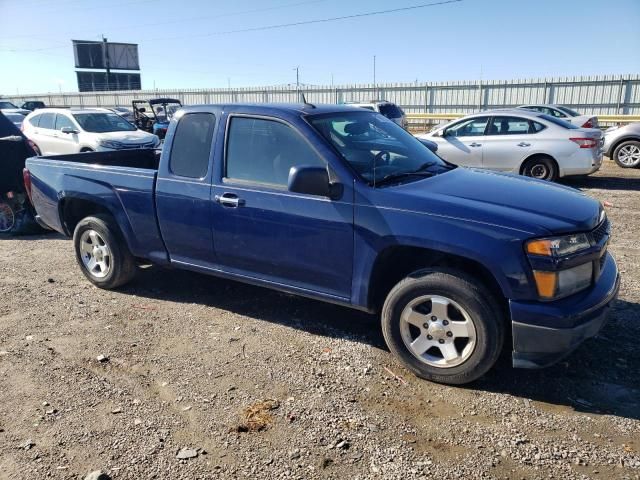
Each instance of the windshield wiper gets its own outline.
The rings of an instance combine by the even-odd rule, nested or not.
[[[421,177],[425,178],[433,176],[433,173],[421,171],[408,171],[404,172],[398,172],[389,174],[385,176],[379,180],[373,180],[369,185],[377,186],[392,182],[392,181],[399,180],[406,177],[415,176]]]

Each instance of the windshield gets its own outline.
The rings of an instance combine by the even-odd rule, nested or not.
[[[0,109],[13,109],[18,108],[18,107],[10,102],[5,101],[1,101],[0,104]]]
[[[15,113],[4,113],[5,117],[9,119],[10,121],[15,122],[21,122],[24,120],[25,116],[21,114]]]
[[[558,109],[572,117],[580,116],[581,115],[577,112],[569,108],[562,106],[557,106],[557,110]]]
[[[567,129],[576,129],[580,127],[578,127],[572,124],[567,121],[557,118],[547,114],[543,114],[539,117],[546,120],[549,122],[557,125]]]
[[[122,118],[122,117],[114,113],[83,113],[81,114],[73,114],[74,119],[78,122],[82,129],[88,132],[99,133],[123,131],[135,131],[136,127]]]
[[[341,112],[308,117],[310,122],[326,140],[330,142],[341,155],[360,176],[372,186],[384,179],[403,177],[403,181],[419,178],[411,175],[420,172],[426,175],[430,172],[434,174],[450,167],[413,136],[395,123],[378,113],[362,111],[360,112]]]
[[[163,104],[159,104],[153,106],[158,122],[169,122],[177,110],[181,108],[180,104],[175,103]]]

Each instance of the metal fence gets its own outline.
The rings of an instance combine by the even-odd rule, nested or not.
[[[368,84],[333,86],[305,86],[300,88],[310,103],[336,103],[377,99],[389,100],[399,105],[408,113],[445,113],[449,112],[468,113],[489,109],[536,103],[554,103],[566,105],[583,113],[599,115],[640,115],[640,74],[628,75],[616,75],[488,81]],[[50,106],[92,107],[97,106],[130,106],[132,100],[159,97],[179,98],[184,104],[251,102],[295,102],[300,100],[296,86],[276,87],[223,88],[221,89],[161,89],[153,90],[83,93],[52,93],[9,96],[5,97],[18,105],[27,100],[41,100]]]

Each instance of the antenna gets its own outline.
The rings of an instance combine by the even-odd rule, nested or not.
[[[311,108],[316,108],[316,106],[312,104],[307,101],[305,96],[303,92],[299,92],[300,98],[301,103],[302,103],[306,106],[310,107]]]

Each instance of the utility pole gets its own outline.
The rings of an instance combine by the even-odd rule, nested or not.
[[[376,55],[374,55],[373,58],[373,76],[374,94],[374,98],[376,98],[378,97],[377,93],[376,74]]]
[[[231,87],[230,77],[227,78],[228,82],[228,88],[230,91]]]
[[[296,75],[296,90],[299,91],[299,66],[297,66],[295,67]]]
[[[109,91],[110,89],[110,61],[107,42],[107,37],[106,39],[103,34],[102,38],[103,42],[104,55],[106,71],[106,90]]]

